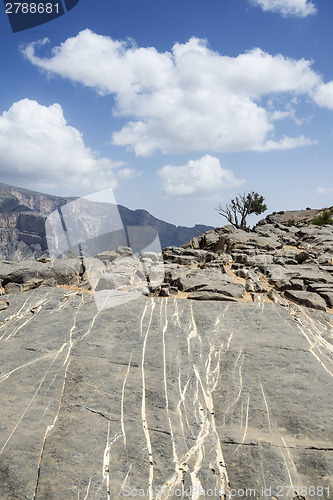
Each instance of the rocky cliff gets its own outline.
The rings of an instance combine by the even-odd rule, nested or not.
[[[51,213],[74,199],[49,195],[0,183],[0,257],[19,261],[26,258],[39,258],[47,252],[47,243],[45,235],[45,218]],[[191,227],[176,226],[158,219],[145,210],[131,210],[119,204],[118,209],[124,226],[148,226],[153,228],[157,231],[162,247],[173,245],[177,246],[213,227],[202,225]]]

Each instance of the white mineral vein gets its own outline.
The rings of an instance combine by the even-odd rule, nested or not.
[[[143,344],[142,359],[141,367],[142,371],[142,397],[141,414],[143,429],[146,440],[149,457],[149,482],[148,480],[149,499],[152,500],[153,498],[153,480],[154,474],[153,453],[151,441],[148,426],[146,412],[146,393],[145,370],[144,368],[145,364],[145,358],[147,342],[154,310],[155,306],[155,303],[152,297],[151,304],[151,311],[149,321],[145,335]],[[143,324],[143,315],[141,319],[141,324]],[[147,309],[145,307],[143,314],[144,315]]]
[[[131,353],[130,357],[126,374],[123,383],[122,389],[121,406],[121,423],[122,433],[124,442],[124,446],[126,449],[126,436],[124,420],[124,405],[125,391],[127,379],[130,371],[132,355]]]

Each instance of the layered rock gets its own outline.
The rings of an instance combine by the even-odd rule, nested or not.
[[[0,183],[0,257],[16,261],[33,258],[38,258],[47,254],[47,243],[45,233],[45,218],[59,208],[74,200],[74,198],[54,196],[37,192]],[[151,228],[157,232],[162,246],[180,245],[203,232],[213,228],[203,225],[196,225],[192,227],[175,226],[158,219],[145,210],[131,210],[118,204],[117,209],[124,226],[142,226]],[[89,220],[89,214],[94,212],[94,203],[90,201],[90,206],[85,217]],[[92,220],[93,225],[97,220]]]
[[[254,304],[145,297],[112,309],[97,311],[93,297],[86,293],[56,288],[40,289],[9,295],[7,308],[0,310],[0,374],[1,394],[0,417],[0,498],[4,500],[23,499],[65,500],[78,498],[115,499],[132,496],[159,500],[169,498],[254,498],[261,500],[280,498],[330,498],[333,486],[332,397],[332,316],[322,311],[308,310],[304,312],[291,305],[287,308],[277,304]]]
[[[278,296],[306,307],[331,310],[333,305],[333,226],[299,228],[267,223],[259,225],[252,233],[225,227],[206,232],[180,247],[166,247],[162,255],[151,252],[133,255],[130,248],[118,247],[116,251],[104,251],[94,257],[80,257],[73,255],[74,261],[63,259],[47,262],[4,263],[0,275],[0,284],[7,293],[11,290],[24,291],[38,286],[75,285],[92,291],[113,290],[117,293],[132,290],[145,295],[149,294],[166,296],[178,294],[194,300],[260,301],[269,302],[276,301]]]

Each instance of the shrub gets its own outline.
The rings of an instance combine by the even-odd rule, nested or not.
[[[285,213],[285,211],[281,210],[283,211],[279,211],[278,214],[281,215]]]
[[[312,223],[316,225],[324,225],[333,224],[333,217],[332,219],[333,214],[333,210],[324,210],[324,211],[312,220]]]
[[[306,207],[306,210],[311,210],[311,208],[310,207]]]

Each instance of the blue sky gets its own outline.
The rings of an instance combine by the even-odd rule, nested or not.
[[[78,6],[65,15],[37,28],[13,34],[3,7],[0,16],[1,58],[0,129],[0,181],[53,194],[82,196],[112,186],[118,203],[129,207],[146,209],[159,218],[180,225],[205,224],[219,226],[227,223],[214,209],[240,192],[255,190],[264,195],[270,211],[316,208],[333,205],[333,83],[332,34],[333,5],[331,1],[279,0],[140,1],[124,0],[120,2],[80,0]]]

